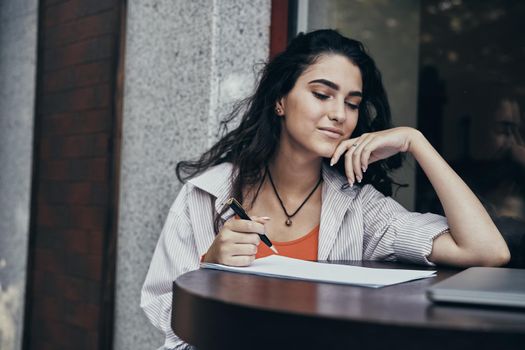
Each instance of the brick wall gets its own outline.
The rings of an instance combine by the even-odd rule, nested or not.
[[[35,114],[35,147],[32,216],[24,349],[111,349],[115,248],[116,192],[119,124],[118,75],[121,44],[123,37],[121,29],[121,16],[124,11],[123,0],[41,0],[40,6],[36,109]]]

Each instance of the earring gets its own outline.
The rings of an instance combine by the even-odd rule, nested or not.
[[[275,110],[275,111],[277,115],[281,115],[283,112],[281,108],[280,107],[276,107]]]

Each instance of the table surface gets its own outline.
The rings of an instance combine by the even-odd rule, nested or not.
[[[232,327],[238,331],[246,326],[243,332],[249,332],[253,325],[249,320],[258,319],[260,331],[267,323],[280,326],[292,331],[308,332],[309,327],[313,330],[322,330],[326,324],[326,332],[333,332],[332,337],[356,337],[348,329],[371,333],[386,334],[387,330],[395,330],[395,336],[421,337],[425,343],[434,335],[453,334],[459,340],[462,335],[489,335],[478,347],[510,339],[508,346],[512,346],[516,341],[525,340],[525,309],[435,304],[426,299],[425,291],[428,287],[460,271],[456,269],[438,268],[436,277],[419,280],[376,289],[363,287],[283,279],[204,269],[193,271],[180,276],[174,283],[174,306],[173,327],[179,336],[204,348],[213,348],[200,331],[204,327],[225,328],[214,335],[216,341],[222,334],[226,335]],[[419,266],[380,262],[339,262],[335,263],[377,268],[433,269]],[[269,326],[267,332],[284,337],[273,327]],[[299,331],[297,323],[301,323]]]

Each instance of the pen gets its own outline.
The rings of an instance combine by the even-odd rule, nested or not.
[[[240,204],[236,199],[232,197],[232,198],[228,199],[225,203],[227,205],[242,219],[247,220],[251,220],[251,219],[247,214]],[[260,239],[271,249],[274,253],[279,254],[277,250],[269,239],[265,234],[259,234]]]

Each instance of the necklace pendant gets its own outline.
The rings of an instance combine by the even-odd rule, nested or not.
[[[291,222],[290,218],[288,218],[285,223],[287,226],[291,226],[292,224],[292,220]]]

